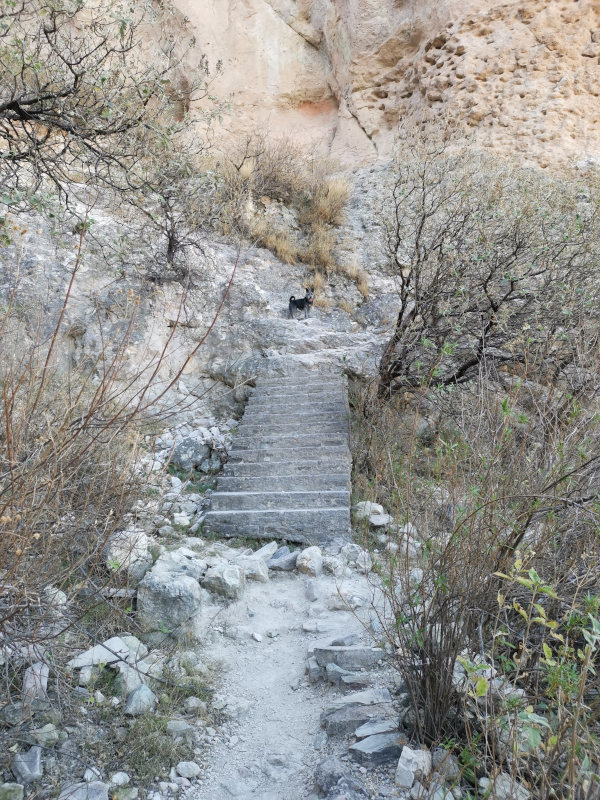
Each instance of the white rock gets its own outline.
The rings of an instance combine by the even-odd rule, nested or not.
[[[94,672],[94,668],[91,666],[85,666],[80,669],[78,682],[79,686],[87,686],[92,679]]]
[[[150,537],[142,530],[133,528],[118,532],[111,536],[105,548],[104,557],[107,567],[118,574],[126,574],[133,581],[140,581],[152,564],[153,560],[149,549],[152,543]]]
[[[23,679],[23,696],[30,699],[42,699],[46,697],[47,686],[49,674],[49,666],[41,662],[37,662],[26,669]]]
[[[125,772],[116,772],[111,776],[110,780],[110,784],[114,786],[124,786],[130,783],[130,776]]]
[[[206,566],[192,551],[187,551],[191,557],[180,551],[188,549],[182,548],[175,553],[166,553],[160,557],[152,569],[145,575],[138,588],[138,620],[145,630],[161,630],[170,631],[174,629],[190,626],[202,603],[202,593],[198,580]]]
[[[245,579],[244,572],[239,566],[230,564],[211,567],[207,571],[203,583],[203,587],[209,591],[216,593],[231,599],[237,599],[243,592],[245,584]]]
[[[201,771],[201,767],[195,762],[191,761],[180,761],[176,766],[176,771],[181,777],[190,779],[195,777],[199,775]]]
[[[385,512],[384,508],[379,504],[368,501],[362,501],[352,506],[352,509],[358,520],[368,518],[373,514],[384,514]]]
[[[277,551],[278,547],[277,542],[273,541],[263,546],[258,550],[253,553],[253,557],[262,559],[267,560]]]
[[[410,789],[415,780],[421,780],[427,778],[431,772],[432,768],[432,760],[430,751],[419,749],[412,749],[408,746],[404,746],[398,763],[395,778],[395,784],[401,788]]]
[[[244,557],[237,561],[238,565],[242,568],[246,579],[266,583],[269,579],[269,571],[266,562],[262,559],[254,557]]]
[[[519,782],[515,780],[507,773],[502,772],[497,776],[493,782],[487,777],[480,778],[479,783],[480,788],[486,792],[490,790],[493,784],[493,789],[496,800],[529,800],[531,793],[523,786]]]
[[[141,642],[138,638],[130,634],[121,633],[119,637],[126,645],[129,649],[131,658],[129,659],[130,663],[134,663],[139,660],[145,657],[149,653],[147,646]]]
[[[323,558],[320,548],[316,546],[312,546],[303,550],[299,555],[296,564],[297,571],[317,577],[322,573],[323,565]]]
[[[387,527],[391,524],[392,518],[389,514],[386,513],[382,514],[373,514],[369,516],[369,523],[371,526],[376,528]]]
[[[63,616],[67,608],[68,600],[66,593],[54,586],[50,585],[45,587],[42,593],[42,601],[48,605],[48,615],[52,618],[57,619]]]
[[[157,702],[156,695],[145,685],[141,685],[128,695],[124,710],[124,713],[133,716],[140,715],[153,710]]]
[[[120,661],[127,661],[130,656],[130,650],[126,643],[119,637],[112,637],[101,644],[99,644],[80,654],[76,657],[67,662],[67,667],[71,669],[76,669],[88,666],[95,666],[101,664],[105,665]]]

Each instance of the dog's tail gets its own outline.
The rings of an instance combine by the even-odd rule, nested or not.
[[[290,305],[294,300],[295,302],[295,296],[291,296],[289,301]]]

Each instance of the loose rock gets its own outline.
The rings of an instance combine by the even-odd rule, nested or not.
[[[300,572],[316,577],[321,574],[323,567],[323,559],[321,549],[316,546],[312,546],[303,550],[297,558],[296,567]]]
[[[496,776],[494,781],[487,777],[480,778],[479,783],[480,788],[486,792],[493,788],[496,800],[529,800],[531,793],[521,784],[515,780],[507,773],[503,772]]]
[[[140,715],[149,711],[153,710],[157,702],[156,696],[147,685],[141,685],[128,695],[124,710],[124,713],[133,716]]]
[[[363,724],[383,718],[387,718],[391,715],[392,709],[390,705],[366,705],[352,704],[325,710],[321,715],[321,724],[325,729],[329,735],[344,735],[352,733]]]
[[[201,767],[197,763],[193,761],[180,761],[176,766],[176,772],[182,777],[190,779],[195,777],[199,775],[201,771]]]
[[[288,546],[284,546],[279,548],[268,561],[267,564],[269,568],[278,571],[293,571],[296,567],[297,560],[300,553],[300,551],[298,550],[291,552]]]
[[[45,699],[49,674],[49,666],[41,662],[37,662],[27,668],[24,674],[23,683],[23,697],[31,699]]]
[[[93,781],[82,783],[69,785],[63,789],[59,796],[58,800],[108,800],[109,795],[108,792],[109,788],[107,784],[100,781]]]
[[[26,753],[20,754],[16,754],[13,758],[11,766],[13,774],[18,782],[22,784],[28,784],[40,779],[43,774],[42,759],[41,761],[42,748],[36,745],[30,748]]]
[[[105,665],[120,661],[127,661],[130,656],[130,650],[126,643],[119,637],[112,637],[101,644],[97,645],[82,653],[67,663],[67,667],[71,669],[76,669],[88,666],[95,666],[101,664]]]
[[[421,780],[427,778],[431,772],[432,766],[432,758],[430,752],[422,749],[416,750],[409,747],[405,746],[402,751],[397,767],[395,778],[395,784],[401,788],[410,789],[415,780]]]
[[[369,669],[377,664],[384,654],[382,648],[360,647],[341,647],[330,646],[326,647],[317,647],[314,651],[314,656],[319,666],[325,668],[329,663],[333,663],[342,668],[349,671],[354,671],[362,669]]]
[[[223,596],[229,599],[237,599],[243,593],[245,582],[243,570],[239,566],[228,564],[224,564],[211,567],[207,570],[203,583],[203,587],[210,591]]]
[[[24,792],[24,788],[21,784],[8,782],[9,783],[0,784],[0,800],[23,800]]]
[[[396,732],[371,735],[365,738],[359,742],[350,746],[349,751],[353,758],[364,764],[371,765],[376,765],[396,760],[402,751],[403,746],[407,743],[406,737]]]

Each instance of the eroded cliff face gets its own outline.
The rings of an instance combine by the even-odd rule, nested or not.
[[[188,18],[196,37],[196,58],[203,51],[213,63],[221,58],[225,70],[213,86],[219,97],[229,98],[230,112],[223,126],[231,134],[258,128],[316,145],[347,163],[389,155],[400,126],[414,127],[432,118],[456,120],[482,144],[501,152],[520,150],[524,158],[542,165],[565,164],[600,158],[600,0],[512,0],[501,4],[490,0],[175,0],[179,11]],[[194,68],[193,52],[188,67]]]

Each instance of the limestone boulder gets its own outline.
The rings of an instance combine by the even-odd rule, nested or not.
[[[138,582],[152,565],[153,559],[150,549],[152,541],[145,531],[134,528],[117,532],[111,536],[105,548],[104,557],[105,563],[109,570],[127,576],[131,581]]]

